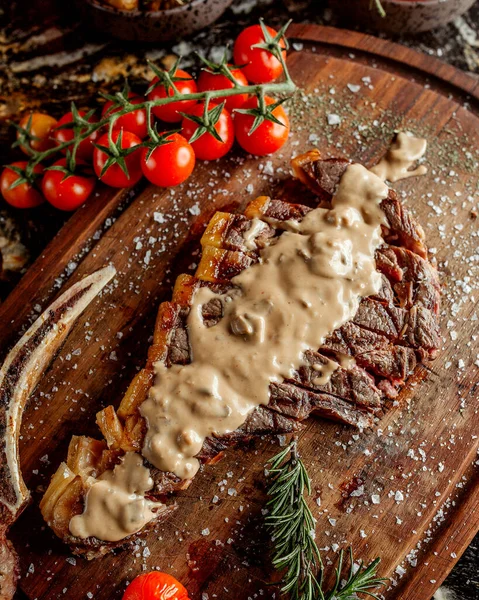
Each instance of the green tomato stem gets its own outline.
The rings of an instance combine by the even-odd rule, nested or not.
[[[173,102],[194,100],[199,101],[209,101],[216,98],[223,98],[241,94],[256,95],[260,98],[269,93],[273,94],[292,93],[297,89],[291,78],[282,55],[281,60],[286,80],[278,83],[273,82],[265,84],[250,85],[244,86],[238,85],[233,88],[186,94],[177,94],[154,100],[147,100],[138,104],[129,104],[112,114],[108,115],[96,122],[87,124],[84,131],[74,138],[43,152],[34,152],[31,161],[32,167],[62,151],[75,145],[74,154],[76,154],[76,149],[81,142],[103,127],[108,125],[109,140],[112,140],[112,133],[115,121],[122,116],[138,110],[145,109],[150,117],[148,125],[149,132],[151,132],[151,110],[156,107],[167,105]]]

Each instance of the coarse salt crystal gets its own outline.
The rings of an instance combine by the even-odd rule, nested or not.
[[[330,114],[327,115],[328,124],[331,125],[338,125],[341,123],[341,119],[339,115],[330,113]]]
[[[197,202],[188,209],[191,215],[196,216],[198,216],[199,215],[201,211],[200,210],[199,203]]]

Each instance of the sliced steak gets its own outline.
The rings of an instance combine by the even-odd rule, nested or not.
[[[388,338],[383,335],[364,329],[353,322],[348,322],[332,334],[324,343],[321,350],[328,353],[337,353],[349,355],[355,358],[356,363],[374,374],[388,379],[395,385],[402,385],[415,367],[417,362],[415,351],[411,348],[393,344]]]
[[[374,378],[362,369],[356,366],[345,368],[339,365],[331,375],[328,382],[324,384],[317,384],[318,374],[317,366],[326,364],[329,359],[317,352],[307,351],[304,356],[304,363],[294,375],[291,381],[302,387],[318,392],[325,393],[368,410],[375,411],[381,408],[382,393],[376,388]]]
[[[312,414],[316,414],[325,418],[362,428],[370,427],[373,423],[373,415],[369,412],[358,407],[346,401],[326,393],[317,393],[289,383],[273,383],[270,387],[270,401],[269,408],[300,421],[307,419]]]
[[[423,230],[401,204],[395,192],[391,191],[381,205],[389,223],[382,233],[386,242],[376,253],[376,266],[382,277],[382,285],[377,294],[361,301],[355,317],[330,335],[319,349],[313,348],[305,352],[303,363],[288,380],[270,383],[270,404],[255,409],[240,428],[226,435],[208,437],[197,457],[204,463],[214,463],[228,447],[261,435],[296,432],[303,427],[302,422],[312,414],[361,428],[371,426],[388,398],[394,398],[419,361],[434,357],[440,344],[438,319],[440,292],[437,270],[428,262]],[[135,378],[116,413],[111,406],[101,412],[98,421],[107,442],[85,441],[83,447],[98,443],[102,467],[97,466],[96,476],[117,462],[123,452],[143,447],[145,424],[137,409],[147,395],[154,377],[154,362],[163,361],[167,366],[190,363],[191,351],[188,338],[187,319],[194,294],[200,285],[231,297],[241,292],[230,282],[233,277],[258,260],[258,250],[286,228],[285,221],[299,221],[311,211],[310,207],[260,196],[248,205],[244,215],[216,214],[208,226],[202,239],[203,252],[196,276],[181,275],[176,282],[172,301],[161,304],[147,366]],[[292,164],[296,174],[318,197],[321,204],[329,203],[350,161],[340,159],[322,160],[318,151],[314,150],[295,159]],[[68,516],[79,513],[83,507],[85,488],[83,475],[70,470],[73,480],[53,508],[62,507],[61,518],[52,527],[58,535],[71,544],[74,551],[90,558],[123,544],[107,544],[98,540],[78,541],[68,533]],[[160,471],[149,465],[154,484],[151,496],[156,499],[189,487],[190,480],[182,480],[173,474]],[[203,320],[209,326],[214,326],[223,316],[224,298],[214,297],[202,307]],[[333,359],[337,364],[326,383],[318,374]],[[64,477],[60,470],[54,478],[64,486]],[[58,491],[48,489],[49,503]],[[71,456],[67,467],[73,470]],[[158,519],[167,518],[163,512]]]

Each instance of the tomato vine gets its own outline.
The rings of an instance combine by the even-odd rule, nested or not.
[[[248,135],[252,135],[266,122],[285,128],[285,135],[278,136],[278,144],[262,147],[276,149],[286,140],[289,129],[277,116],[278,108],[296,89],[285,60],[288,43],[285,35],[289,22],[277,32],[266,26],[261,19],[260,24],[246,29],[244,33],[251,29],[249,53],[258,60],[257,67],[264,81],[264,68],[267,55],[275,63],[268,82],[252,83],[252,77],[245,77],[242,69],[251,71],[254,66],[254,57],[249,64],[235,65],[228,62],[226,53],[218,64],[200,57],[203,71],[210,81],[216,77],[220,80],[198,90],[196,82],[180,68],[180,57],[170,70],[162,70],[148,60],[154,79],[144,98],[132,93],[127,84],[115,94],[100,94],[107,102],[99,120],[94,115],[94,111],[82,112],[75,104],[71,103],[71,112],[64,116],[52,131],[54,143],[43,146],[28,129],[17,125],[17,143],[28,156],[27,164],[18,172],[14,187],[24,184],[33,187],[38,176],[38,167],[56,159],[55,165],[46,169],[63,170],[65,178],[72,177],[78,164],[85,160],[85,154],[89,152],[97,156],[100,151],[107,157],[100,172],[95,168],[100,179],[105,180],[105,173],[110,169],[123,173],[122,182],[130,181],[127,160],[134,150],[133,146],[125,147],[118,130],[128,131],[127,123],[134,123],[135,115],[146,114],[146,122],[141,124],[146,130],[145,140],[138,136],[138,149],[147,148],[145,156],[150,157],[155,149],[179,140],[171,134],[194,131],[186,142],[198,146],[198,140],[202,138],[201,145],[225,142],[224,148],[202,153],[210,159],[218,158],[230,150],[234,136],[232,123],[228,140],[222,140],[218,132],[220,119],[231,118],[225,107],[229,99],[238,97],[232,113],[238,113],[238,121],[251,122]],[[160,107],[173,108],[173,118],[164,119],[169,125],[160,133],[154,116]],[[182,121],[182,130],[170,128],[173,120]],[[273,103],[269,95],[282,97]],[[57,160],[63,156],[67,159],[62,163]],[[280,74],[284,74],[280,81],[275,80]],[[101,135],[102,145],[96,142]],[[247,144],[247,151],[251,151],[251,144]],[[183,112],[182,107],[191,108]],[[160,93],[152,93],[160,88]]]

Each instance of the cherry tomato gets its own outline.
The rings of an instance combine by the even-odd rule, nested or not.
[[[204,133],[200,138],[191,143],[196,157],[205,160],[214,160],[219,158],[228,153],[232,146],[234,141],[234,127],[232,118],[229,112],[224,107],[219,118],[214,127],[222,140],[221,142],[213,137],[209,132]],[[184,116],[182,123],[182,132],[185,138],[189,141],[200,125]],[[189,112],[192,116],[203,117],[204,103],[199,103]]]
[[[56,144],[52,138],[52,131],[57,124],[57,120],[49,115],[41,113],[36,112],[25,115],[20,122],[20,127],[28,131],[33,138],[29,140],[26,144],[21,144],[20,147],[23,152],[28,155],[30,154],[29,150],[30,148],[39,152],[45,151],[53,147]],[[21,132],[17,130],[17,139],[20,140],[22,136]]]
[[[139,109],[119,117],[115,122],[114,129],[122,129],[130,132],[142,139],[147,136],[148,131],[147,126],[147,114],[145,109]],[[113,114],[119,110],[118,108],[110,110],[113,105],[113,101],[108,101],[104,106],[102,112],[102,117],[106,117],[107,111],[109,115]],[[145,101],[144,99],[131,92],[127,95],[132,104],[139,104]]]
[[[278,124],[265,119],[253,133],[249,134],[255,118],[251,115],[239,113],[235,113],[234,125],[236,138],[241,147],[248,152],[255,155],[262,156],[274,153],[283,146],[288,137],[290,129],[289,120],[282,106],[278,106],[273,110],[273,114],[283,125]],[[243,107],[244,109],[255,108],[259,105],[256,97],[252,97]],[[266,104],[270,105],[276,101],[269,97],[265,97]]]
[[[189,113],[191,108],[196,104],[196,100],[183,100],[165,105],[155,107],[151,110],[156,117],[169,123],[182,121],[182,115],[178,112]],[[197,92],[197,85],[193,78],[186,72],[180,69],[177,69],[174,76],[183,79],[173,82],[178,91],[183,94],[192,94]],[[161,99],[174,94],[173,90],[169,88],[168,95],[164,86],[160,84],[155,87],[148,95],[148,99],[152,101]],[[157,76],[152,83],[153,85],[158,82]]]
[[[234,87],[233,82],[224,75],[203,70],[200,75],[198,81],[198,89],[200,92],[226,89],[230,89]],[[237,108],[241,108],[248,98],[248,94],[238,94],[238,95],[215,99],[219,102],[226,101],[226,109],[230,111],[230,112]],[[248,82],[243,72],[239,69],[232,69],[231,71],[236,82],[243,86],[247,86]]]
[[[83,204],[91,194],[96,184],[96,179],[93,175],[75,174],[67,175],[62,171],[46,169],[42,182],[42,192],[47,201],[58,209],[69,211],[74,210]],[[66,159],[60,159],[52,166],[57,166],[66,167],[67,163]],[[77,165],[81,171],[87,164],[82,161],[77,161]]]
[[[163,187],[175,186],[185,181],[192,173],[195,163],[195,154],[192,147],[183,136],[175,133],[168,137],[169,143],[156,147],[147,159],[149,148],[146,147],[142,149],[142,154],[141,167],[144,175],[151,183]]]
[[[59,129],[58,127],[72,122],[72,113],[68,111],[58,122],[57,127],[53,132],[53,137],[58,145],[73,139],[74,135],[73,129],[65,128],[67,129]],[[76,155],[76,158],[88,161],[93,156],[94,144],[100,136],[99,130],[97,130],[79,144]],[[88,119],[91,124],[98,120],[93,115]],[[78,111],[80,116],[85,116],[85,111]],[[62,151],[66,155],[66,149]]]
[[[109,157],[105,152],[95,147],[93,157],[93,166],[96,174],[102,182],[112,187],[121,188],[132,186],[138,182],[142,177],[141,162],[141,153],[138,151],[133,152],[124,157],[129,176],[127,176],[118,164],[112,164],[102,176],[101,172]],[[127,131],[114,130],[112,134],[113,142],[116,144],[121,133],[121,149],[128,149],[141,144],[141,140],[135,135]],[[109,144],[108,139],[108,135],[106,132],[98,141],[98,145],[108,148]]]
[[[154,571],[153,572],[141,574],[130,583],[125,592],[122,600],[190,600],[186,588],[173,577],[165,573]]]
[[[23,183],[11,189],[10,186],[16,182],[21,176],[9,167],[12,166],[24,170],[28,163],[25,161],[18,161],[6,166],[0,177],[0,191],[5,200],[11,205],[17,208],[29,208],[37,206],[43,203],[44,199],[38,190],[31,183]],[[44,168],[40,165],[36,165],[33,172],[37,174],[42,174]]]
[[[260,25],[253,25],[243,30],[239,35],[235,42],[233,51],[235,64],[240,65],[245,65],[242,70],[247,79],[254,83],[266,83],[274,80],[282,74],[283,68],[281,62],[267,50],[260,48],[251,47],[256,44],[265,42],[264,35]],[[266,27],[269,33],[274,37],[277,33],[273,28]],[[283,49],[286,45],[282,39],[279,43]],[[283,58],[286,59],[286,51],[282,51]]]

